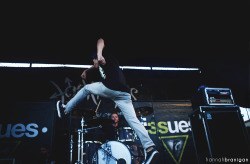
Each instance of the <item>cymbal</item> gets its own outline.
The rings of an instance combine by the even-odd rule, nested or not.
[[[141,116],[141,115],[145,117],[146,116],[152,113],[153,113],[153,108],[151,107],[146,106],[144,107],[140,107],[135,109],[137,117]]]
[[[83,116],[84,117],[91,118],[96,115],[95,111],[91,109],[85,108],[86,109],[81,108],[81,109],[78,108],[72,111],[72,117],[77,118],[81,118]]]

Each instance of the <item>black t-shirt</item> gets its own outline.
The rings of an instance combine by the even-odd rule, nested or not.
[[[103,54],[104,59],[105,57],[106,64],[104,65],[99,64],[99,71],[102,78],[102,83],[108,88],[112,90],[120,91],[130,93],[130,89],[126,83],[126,80],[122,71],[119,67],[118,61],[112,56],[111,55],[106,53],[107,54]]]
[[[107,126],[103,126],[102,131],[103,129],[105,139],[107,142],[107,140],[111,141],[118,140],[118,131],[120,127],[119,125],[116,127],[115,127],[111,125],[105,125]]]

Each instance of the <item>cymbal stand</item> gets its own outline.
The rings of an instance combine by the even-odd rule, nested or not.
[[[81,163],[81,157],[80,159],[81,151],[81,129],[79,129],[76,131],[78,134],[78,143],[77,141],[78,145],[77,148],[78,146],[78,155],[77,158],[78,156],[77,161],[76,163],[79,164]]]
[[[83,160],[84,152],[83,153],[84,147],[84,133],[88,131],[84,131],[83,126],[84,128],[84,118],[82,115],[81,124],[81,129],[79,129],[76,131],[78,134],[78,153],[77,164],[83,164]]]
[[[73,134],[71,134],[70,137],[70,164],[72,164],[73,158],[73,142],[74,144],[73,139]]]
[[[84,151],[83,153],[84,149],[83,150],[84,147],[84,141],[83,137],[84,133],[83,129],[84,125],[84,118],[82,115],[81,124],[81,164],[83,164],[83,159]]]
[[[83,128],[85,124],[84,118],[82,115],[81,124],[81,129],[79,129],[76,131],[78,134],[78,156],[76,164],[83,164],[84,148],[84,134],[88,132],[88,130],[90,130],[98,128],[102,128],[102,126],[100,125],[95,127],[87,128],[83,129],[85,128]],[[73,144],[72,146],[72,152],[73,150]]]

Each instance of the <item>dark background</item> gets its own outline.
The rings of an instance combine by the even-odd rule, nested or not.
[[[144,87],[144,91],[155,100],[182,99],[188,99],[195,92],[199,85],[206,85],[212,87],[222,87],[231,88],[238,105],[249,107],[249,28],[249,1],[238,2],[220,1],[205,2],[137,3],[128,2],[120,3],[67,3],[20,3],[4,4],[1,25],[1,48],[0,62],[56,63],[61,64],[92,64],[89,55],[96,50],[96,42],[99,37],[104,38],[107,50],[112,51],[122,66],[157,66],[180,67],[196,67],[201,69],[201,73],[188,73],[172,71],[140,71],[130,70],[124,71],[131,87]],[[50,85],[48,81],[60,74],[61,69],[35,69],[1,68],[1,84],[3,93],[11,93],[10,98],[17,96],[22,99],[47,99],[48,91]],[[78,69],[68,69],[63,76],[70,76],[77,81],[82,70]]]
[[[116,3],[96,3],[92,4],[85,2],[79,3],[11,3],[2,5],[0,62],[16,62],[66,64],[93,64],[89,57],[96,49],[96,42],[101,36],[105,41],[106,49],[113,52],[122,66],[142,66],[191,67],[200,68],[202,72],[196,71],[161,71],[127,70],[123,71],[130,87],[138,89],[139,93],[134,95],[140,101],[190,100],[200,85],[215,87],[231,88],[236,104],[245,107],[250,107],[250,94],[249,25],[249,11],[250,5],[249,1],[219,1],[193,2],[187,1],[183,2],[147,3],[132,2]],[[0,67],[0,84],[1,102],[10,101],[33,101],[48,100],[53,93],[57,92],[51,81],[55,82],[62,88],[66,88],[65,77],[72,79],[71,84],[75,86],[81,83],[80,75],[83,69],[73,68],[4,68]],[[95,79],[95,71],[89,78],[88,83]],[[0,109],[4,111],[5,107]]]

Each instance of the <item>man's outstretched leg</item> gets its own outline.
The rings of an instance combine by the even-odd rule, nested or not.
[[[143,147],[146,152],[146,156],[144,162],[143,160],[143,164],[152,164],[156,162],[159,155],[159,152],[155,149],[155,145],[149,136],[148,132],[145,128],[140,122],[136,116],[135,112],[131,99],[131,95],[125,92],[120,92],[120,94],[116,97],[115,97],[114,101],[122,112],[126,120],[130,126],[135,132],[139,137]]]
[[[70,113],[73,109],[77,107],[77,105],[87,97],[87,95],[91,94],[98,95],[103,95],[103,84],[101,82],[97,82],[95,83],[89,84],[85,86],[80,90],[78,92],[66,105],[62,104],[59,100],[57,103],[57,109],[59,119],[64,113],[65,115]]]

